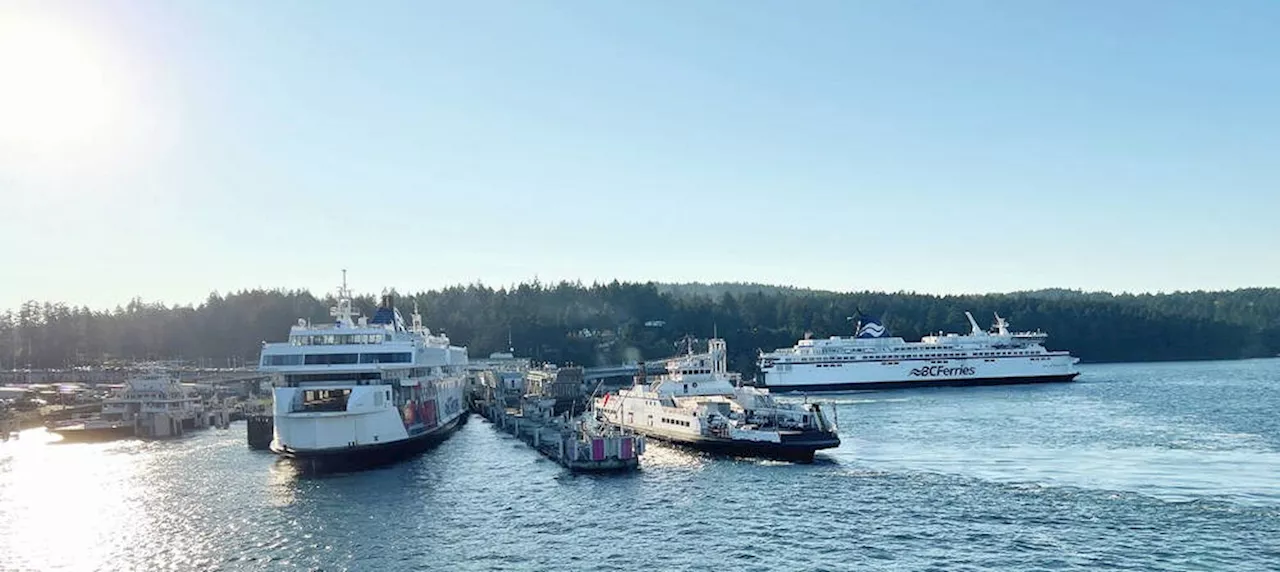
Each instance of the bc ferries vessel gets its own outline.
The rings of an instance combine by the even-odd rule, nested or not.
[[[183,436],[187,430],[206,427],[208,420],[204,407],[196,393],[180,383],[177,377],[163,371],[153,370],[125,380],[124,386],[103,402],[100,415],[95,418],[65,421],[47,426],[50,432],[60,435],[65,442],[105,441],[132,437],[159,438]]]
[[[982,385],[1069,381],[1078,375],[1075,365],[1079,360],[1065,351],[1051,351],[1042,346],[1048,335],[1042,332],[1010,332],[1006,321],[997,314],[992,332],[982,330],[969,312],[965,312],[972,329],[966,336],[950,333],[924,337],[918,342],[907,342],[899,337],[889,337],[886,328],[875,320],[859,323],[855,337],[837,337],[800,340],[795,347],[760,354],[759,362],[761,380],[756,384],[774,391],[839,391],[904,387]]]
[[[639,379],[633,387],[595,399],[595,409],[604,422],[659,439],[703,450],[741,456],[772,458],[810,462],[817,450],[837,447],[840,443],[835,424],[818,404],[779,404],[767,391],[737,384],[736,374],[728,373],[726,345],[722,339],[710,339],[706,354],[688,354],[667,361],[667,374],[648,385]]]
[[[445,439],[466,417],[463,398],[467,348],[451,346],[448,337],[432,334],[423,324],[416,310],[407,326],[389,294],[384,296],[373,318],[355,317],[345,279],[332,314],[336,319],[334,324],[312,325],[303,320],[291,329],[288,342],[264,344],[259,369],[276,374],[274,397],[274,437],[270,449],[287,457],[334,461],[343,464],[375,464],[397,460]]]

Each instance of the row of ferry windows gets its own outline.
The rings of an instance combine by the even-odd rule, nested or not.
[[[684,420],[679,420],[667,418],[661,418],[662,422],[667,424],[678,425],[687,427],[691,425],[690,421]]]
[[[352,381],[373,383],[385,379],[390,380],[399,379],[403,377],[414,378],[428,377],[428,375],[453,373],[454,369],[445,365],[435,367],[418,367],[405,370],[382,372],[352,372],[308,374],[290,374],[285,376],[286,381],[292,384],[322,382],[347,382]]]
[[[410,363],[413,355],[409,352],[384,352],[382,353],[369,353],[317,354],[263,355],[262,360],[262,366],[317,365],[371,364],[384,363]]]
[[[124,396],[131,399],[145,399],[149,398],[158,399],[179,399],[183,397],[181,394],[176,393],[148,392],[126,392]]]
[[[839,361],[877,360],[892,359],[917,358],[933,359],[942,358],[957,358],[999,356],[1024,356],[1037,355],[1036,352],[1026,351],[998,351],[994,352],[975,352],[971,354],[956,353],[942,354],[922,354],[859,356],[861,357],[847,356],[802,358],[797,361],[811,362],[816,361],[820,362]]]
[[[327,334],[323,335],[303,335],[291,336],[290,341],[292,345],[331,345],[354,344],[374,344],[392,340],[390,334]]]

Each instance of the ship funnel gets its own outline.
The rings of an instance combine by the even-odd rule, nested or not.
[[[980,328],[976,321],[970,312],[966,311],[964,313],[969,322],[971,326],[971,335],[983,335],[987,333]]]

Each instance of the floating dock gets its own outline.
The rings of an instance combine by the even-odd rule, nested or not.
[[[552,416],[555,399],[526,399],[519,410],[511,409],[489,402],[480,405],[480,413],[497,427],[517,437],[548,458],[575,472],[611,472],[635,470],[639,465],[639,457],[644,453],[644,436],[603,426],[585,415],[567,420],[561,416]]]

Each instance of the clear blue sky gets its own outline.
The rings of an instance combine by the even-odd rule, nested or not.
[[[134,297],[187,304],[210,292],[262,286],[330,291],[346,267],[357,291],[418,290],[477,280],[499,286],[528,279],[752,281],[844,290],[980,292],[1049,287],[1142,291],[1280,286],[1280,2],[979,2],[375,2],[23,1],[1,3],[0,35],[0,86],[26,85],[0,101],[0,133],[0,238],[6,246],[0,308],[35,298],[110,307]]]

